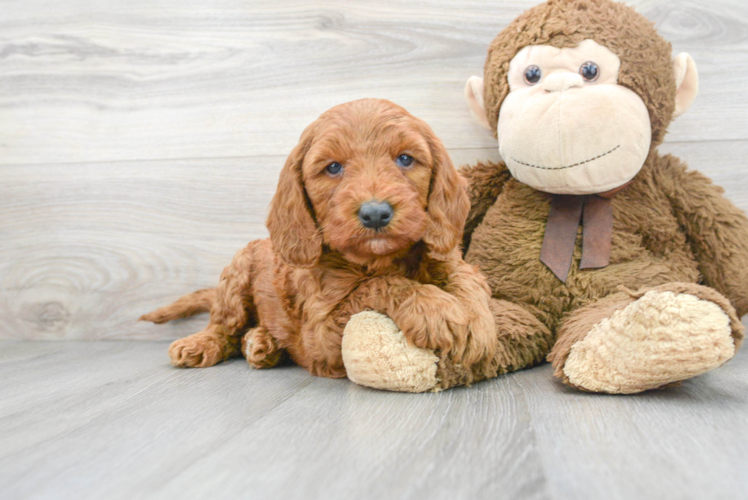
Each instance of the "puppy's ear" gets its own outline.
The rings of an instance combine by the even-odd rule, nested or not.
[[[268,218],[266,223],[275,253],[286,263],[297,266],[308,267],[316,263],[322,252],[322,236],[314,219],[312,207],[304,188],[302,177],[302,166],[304,158],[311,145],[313,137],[313,125],[305,130],[298,144],[290,154],[280,174],[278,187],[270,206]]]
[[[429,225],[423,238],[428,247],[428,251],[431,256],[438,259],[444,259],[461,242],[465,223],[470,207],[465,180],[457,173],[442,142],[428,127],[424,132],[424,136],[429,144],[433,162],[431,183],[428,201],[427,211],[430,217]]]

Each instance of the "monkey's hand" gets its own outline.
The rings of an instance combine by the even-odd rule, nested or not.
[[[658,158],[658,181],[670,200],[679,222],[687,235],[687,240],[696,259],[705,284],[714,288],[727,297],[735,308],[740,317],[748,312],[748,219],[744,213],[723,196],[723,189],[699,172],[688,170],[680,160],[670,155]]]

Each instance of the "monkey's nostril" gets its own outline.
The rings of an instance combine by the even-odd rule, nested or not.
[[[389,203],[385,202],[370,201],[362,204],[359,209],[358,214],[359,219],[364,227],[375,229],[379,229],[386,226],[391,221],[395,211]]]

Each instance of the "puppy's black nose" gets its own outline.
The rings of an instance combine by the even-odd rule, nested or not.
[[[379,229],[388,225],[392,219],[394,211],[392,207],[389,203],[385,202],[370,201],[362,204],[358,212],[358,216],[363,226],[373,229]]]

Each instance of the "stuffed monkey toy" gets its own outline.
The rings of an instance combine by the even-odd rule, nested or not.
[[[687,110],[697,94],[698,78],[694,61],[685,52],[672,59],[670,44],[657,34],[652,23],[629,7],[609,0],[550,0],[520,15],[494,39],[489,48],[483,78],[471,77],[464,91],[473,116],[497,137],[502,163],[485,162],[462,170],[469,183],[471,207],[465,230],[465,259],[485,272],[494,297],[492,308],[498,324],[496,359],[478,366],[455,366],[403,343],[392,321],[371,312],[352,317],[342,341],[349,377],[360,384],[394,390],[436,390],[483,379],[537,364],[547,358],[554,366],[554,374],[566,384],[581,390],[608,393],[635,393],[676,383],[718,367],[734,355],[744,336],[740,317],[748,311],[748,218],[722,195],[723,190],[673,156],[657,153],[670,121]],[[438,365],[426,384],[402,383],[417,370],[408,358]]]

